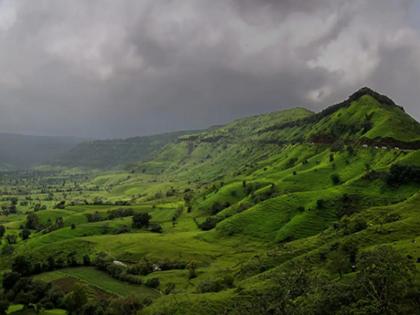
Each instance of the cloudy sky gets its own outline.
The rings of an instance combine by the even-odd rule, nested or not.
[[[102,138],[141,135],[173,130],[199,128],[226,122],[237,117],[299,106],[315,110],[343,99],[359,88],[366,85],[390,96],[416,118],[420,119],[420,1],[412,0],[149,0],[0,0],[0,131],[48,135],[67,135]]]

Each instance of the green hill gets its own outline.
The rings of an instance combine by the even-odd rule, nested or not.
[[[81,143],[59,157],[55,160],[53,164],[61,166],[74,167],[99,168],[99,169],[110,168],[140,161],[151,160],[166,144],[176,141],[177,138],[187,133],[192,133],[192,131],[186,132],[176,132],[158,135],[140,137],[136,137],[124,139],[98,140]]]
[[[105,308],[111,314],[253,314],[416,314],[419,308],[420,284],[420,223],[418,213],[420,202],[420,125],[390,99],[364,87],[343,102],[316,113],[300,108],[241,119],[226,125],[195,133],[181,134],[153,147],[148,140],[141,149],[151,153],[149,159],[130,164],[126,169],[89,172],[71,169],[4,173],[0,178],[3,208],[0,223],[6,230],[2,242],[0,266],[10,302],[24,305],[29,297],[44,308],[66,308],[79,315]],[[115,152],[126,152],[121,147],[108,156],[104,152],[109,152],[108,142],[93,152],[91,144],[81,153],[74,156],[101,156],[101,167],[122,164],[128,160],[114,160]],[[70,303],[77,292],[87,294],[85,299],[77,295],[82,303]],[[33,283],[10,271],[16,271],[34,279]],[[150,224],[141,224],[145,220],[145,211],[150,215]],[[31,233],[24,239],[24,225]]]

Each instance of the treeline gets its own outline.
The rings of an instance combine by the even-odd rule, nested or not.
[[[112,220],[116,218],[121,218],[126,217],[133,216],[135,213],[134,209],[130,208],[118,208],[120,209],[110,210],[105,214],[102,214],[97,211],[93,213],[86,214],[86,219],[87,217],[88,222],[97,222],[101,221]]]
[[[420,168],[415,166],[409,165],[393,165],[390,170],[386,177],[386,181],[388,185],[392,186],[397,187],[404,184],[415,183],[420,184]]]

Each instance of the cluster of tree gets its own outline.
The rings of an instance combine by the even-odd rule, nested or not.
[[[9,215],[18,213],[17,206],[17,200],[16,198],[12,198],[9,205],[2,206],[1,209],[1,214],[7,216]]]
[[[257,182],[249,183],[247,181],[243,181],[242,184],[243,189],[245,194],[248,195],[252,194],[253,193],[262,187],[262,184]]]
[[[334,225],[334,229],[338,232],[338,230],[342,230],[344,235],[348,235],[359,232],[367,228],[368,226],[367,222],[366,221],[363,217],[359,216],[355,218],[351,219],[349,219],[346,215],[339,223],[335,223]]]
[[[184,207],[182,206],[180,207],[178,207],[172,217],[172,225],[175,226],[177,222],[177,221],[182,214],[184,210]]]
[[[8,272],[4,274],[2,283],[4,291],[0,296],[0,314],[5,314],[10,304],[23,304],[26,309],[32,309],[35,313],[39,313],[43,309],[54,309],[58,308],[67,310],[70,315],[118,315],[122,314],[129,315],[135,315],[139,310],[153,302],[149,299],[145,299],[141,301],[134,297],[91,300],[89,298],[87,287],[81,285],[77,285],[67,292],[65,292],[53,285],[24,276],[16,272]]]
[[[234,286],[234,279],[231,275],[226,275],[222,278],[209,280],[205,280],[201,282],[197,285],[197,292],[201,293],[218,292],[227,289],[233,288]]]
[[[128,266],[121,262],[113,260],[110,256],[102,252],[97,254],[93,262],[93,263],[98,269],[107,273],[112,277],[121,281],[127,282],[132,284],[139,285],[143,284],[148,287],[153,288],[157,288],[160,284],[160,280],[157,278],[151,278],[145,281],[138,275],[145,275],[155,271],[155,265],[151,265],[151,270],[148,270],[149,266],[140,262],[136,265],[132,266]]]
[[[354,276],[343,279],[334,279],[330,277],[313,273],[306,268],[298,268],[280,275],[273,275],[273,285],[270,289],[263,292],[248,292],[243,294],[252,298],[244,299],[241,295],[234,308],[242,314],[264,315],[269,314],[312,314],[316,315],[331,314],[363,314],[380,315],[403,314],[416,314],[419,308],[419,291],[414,284],[415,268],[413,262],[400,254],[394,248],[384,246],[373,250],[360,254],[357,265],[357,270],[352,272]],[[341,261],[336,260],[333,264],[339,268],[343,265]]]
[[[65,209],[66,203],[67,202],[63,200],[59,202],[54,206],[54,209]]]
[[[31,231],[29,230],[34,230],[41,231],[45,234],[64,227],[64,221],[63,217],[57,217],[54,222],[49,218],[47,222],[47,223],[42,224],[38,216],[35,212],[29,212],[27,215],[26,220],[24,226],[22,226],[22,234],[26,229],[27,233]]]
[[[45,205],[39,204],[41,203],[36,203],[33,207],[33,209],[35,212],[45,210],[47,209],[47,206]]]
[[[252,202],[255,204],[272,198],[276,196],[278,191],[277,187],[276,185],[272,183],[269,188],[263,190],[257,194],[253,193],[252,196]]]
[[[137,229],[145,228],[149,227],[151,216],[149,213],[141,212],[133,215],[132,220],[132,224],[133,228],[139,228]]]
[[[121,208],[117,209],[108,211],[105,215],[103,215],[97,211],[93,213],[90,213],[86,214],[86,215],[88,222],[97,222],[101,221],[112,220],[116,218],[119,218],[132,216],[136,213],[135,212],[132,208]]]
[[[387,175],[386,180],[387,184],[391,186],[397,187],[404,184],[413,183],[420,183],[420,168],[414,166],[406,165],[398,165],[394,164]]]
[[[346,215],[349,216],[359,211],[361,207],[360,197],[356,195],[343,194],[338,200],[335,200],[335,205],[334,205],[337,210],[336,211],[337,216],[340,218]]]
[[[226,201],[222,203],[218,201],[217,201],[213,203],[209,210],[209,213],[212,215],[214,215],[229,207],[230,207],[231,204],[227,201]]]
[[[82,257],[78,256],[76,252],[71,252],[66,255],[56,256],[49,256],[41,261],[36,260],[29,256],[21,255],[16,256],[13,260],[11,266],[11,270],[25,276],[29,276],[64,268],[68,267],[87,266],[91,265],[90,257],[86,255]]]
[[[208,231],[216,227],[217,223],[222,219],[216,216],[209,216],[211,217],[207,217],[204,222],[198,224],[198,226],[201,230],[206,231]]]
[[[184,192],[184,197],[183,197],[185,204],[187,208],[187,212],[189,213],[193,210],[192,209],[193,191],[190,188],[186,188]]]

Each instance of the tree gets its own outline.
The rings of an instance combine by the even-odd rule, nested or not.
[[[33,212],[30,212],[27,216],[25,225],[27,229],[38,229],[40,225],[39,223],[39,219],[37,215]]]
[[[9,245],[16,244],[17,240],[17,239],[16,235],[12,234],[8,234],[7,236],[6,234],[6,239]]]
[[[151,288],[155,288],[159,287],[160,283],[160,282],[159,278],[152,278],[148,279],[145,283],[146,286]]]
[[[331,254],[329,264],[328,262],[328,267],[332,272],[340,274],[339,275],[340,279],[342,278],[343,274],[352,269],[351,268],[349,257],[346,256],[343,252],[339,251],[336,251]]]
[[[339,185],[341,182],[341,180],[338,174],[332,174],[331,177],[332,183],[335,185]]]
[[[148,213],[138,213],[132,216],[132,226],[135,228],[139,228],[148,227],[151,217]]]
[[[131,296],[124,298],[120,298],[112,300],[107,311],[107,314],[116,314],[133,315],[137,314],[137,311],[141,309],[143,306],[138,299],[138,298]]]
[[[20,234],[22,238],[22,240],[27,240],[29,237],[31,233],[29,229],[25,228],[21,231],[21,233]]]
[[[88,300],[86,291],[84,287],[80,285],[77,285],[71,292],[66,295],[64,299],[64,303],[66,307],[66,309],[73,313],[77,314],[80,309],[86,304],[87,304]]]
[[[10,304],[7,300],[2,298],[1,300],[0,298],[0,315],[6,314],[8,313],[6,313],[8,309]]]
[[[0,225],[0,238],[2,238],[4,236],[6,229],[4,225]]]
[[[401,302],[413,285],[412,281],[414,278],[415,267],[412,261],[403,256],[390,246],[382,246],[374,250],[364,253],[360,256],[359,265],[360,272],[358,273],[356,281],[360,285],[361,293],[369,300],[367,303],[370,307],[375,306],[377,314],[398,314],[403,313],[399,308]]]
[[[30,275],[32,271],[32,266],[31,262],[26,256],[20,255],[16,257],[12,263],[12,271],[16,272],[23,275]]]
[[[21,276],[19,273],[15,272],[5,272],[3,276],[2,285],[5,291],[11,290],[20,278]]]

